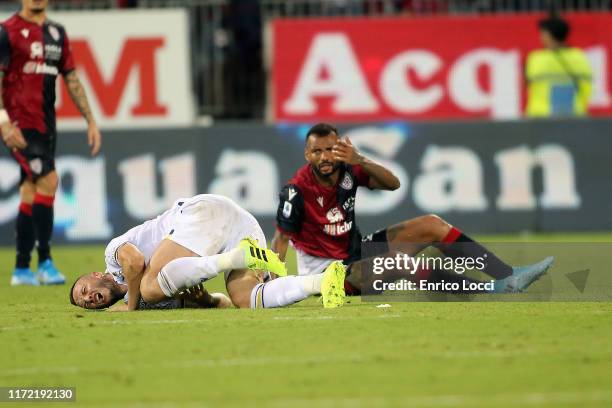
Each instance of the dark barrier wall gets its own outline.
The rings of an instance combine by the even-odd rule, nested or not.
[[[607,120],[489,123],[401,124],[354,126],[341,129],[364,153],[390,167],[400,178],[403,186],[396,192],[362,191],[358,197],[357,220],[364,233],[425,213],[437,213],[468,232],[561,231],[606,230],[612,228],[612,177],[612,121]],[[304,161],[303,150],[307,126],[270,127],[256,124],[227,125],[208,128],[139,130],[104,132],[103,154],[96,158],[89,158],[84,134],[63,133],[59,136],[57,167],[61,177],[61,188],[56,200],[56,242],[103,242],[164,210],[177,198],[207,192],[229,196],[248,209],[258,218],[269,238],[273,232],[278,190]],[[19,169],[4,150],[0,159],[0,244],[11,244],[18,201]]]

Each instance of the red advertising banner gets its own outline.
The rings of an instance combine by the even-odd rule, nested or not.
[[[544,15],[528,14],[508,16],[475,16],[412,18],[406,17],[371,19],[280,19],[272,22],[272,35],[269,43],[271,84],[269,102],[269,118],[278,122],[310,122],[323,120],[337,122],[373,121],[390,120],[480,118],[511,119],[521,117],[525,104],[524,64],[528,52],[541,47],[536,23]],[[612,115],[612,100],[610,93],[612,42],[612,13],[575,13],[564,15],[572,27],[568,43],[584,49],[593,68],[593,92],[590,105],[591,115]]]

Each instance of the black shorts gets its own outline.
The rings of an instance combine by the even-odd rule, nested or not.
[[[351,264],[360,260],[388,253],[389,250],[387,238],[387,229],[385,228],[359,238],[361,240],[352,245],[349,257],[342,262],[349,268],[349,274],[350,272],[350,264]],[[367,243],[375,243],[372,245],[362,245]]]
[[[359,244],[354,246],[350,256],[343,263],[347,266],[347,278],[345,281],[345,292],[347,296],[357,296],[361,294],[360,283],[358,282],[352,282],[348,277],[351,276],[353,263],[366,259],[388,253],[389,249],[387,237],[387,229],[382,229],[370,234],[361,237]],[[374,243],[371,245],[362,245],[367,243]]]
[[[46,175],[55,170],[55,161],[56,139],[55,135],[44,134],[32,129],[22,129],[22,133],[27,143],[26,149],[10,152],[20,166],[21,172],[21,179],[20,184],[27,180],[35,182],[39,178]]]

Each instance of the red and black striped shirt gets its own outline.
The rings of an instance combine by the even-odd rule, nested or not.
[[[33,129],[53,137],[56,131],[55,106],[55,94],[56,78],[58,74],[65,75],[74,69],[74,63],[67,34],[63,26],[47,19],[40,25],[24,19],[17,13],[0,25],[0,70],[4,73],[2,99],[12,121],[16,121],[21,129]]]

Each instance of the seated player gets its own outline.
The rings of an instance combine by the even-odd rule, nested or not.
[[[127,310],[137,310],[141,298],[149,304],[155,304],[175,297],[185,290],[215,277],[220,273],[224,273],[227,290],[232,303],[239,308],[279,307],[289,305],[316,294],[322,294],[324,307],[340,307],[344,300],[344,267],[339,263],[333,264],[323,273],[308,277],[286,276],[285,264],[279,260],[277,254],[266,248],[265,236],[255,218],[228,198],[218,195],[204,194],[183,200],[179,200],[168,210],[159,216],[131,229],[110,242],[105,251],[106,274],[96,272],[78,277],[70,291],[71,303],[80,307],[97,309],[109,307],[128,294]],[[273,281],[264,282],[265,277],[262,271],[271,272],[282,277]]]
[[[446,257],[484,257],[488,260],[482,271],[496,280],[494,292],[521,292],[546,272],[554,259],[550,257],[536,264],[519,267],[513,267],[505,263],[490,251],[441,218],[435,215],[426,215],[407,220],[362,237],[357,227],[355,219],[355,198],[358,187],[363,186],[371,189],[394,190],[400,187],[399,179],[388,169],[361,154],[348,138],[340,138],[338,130],[330,124],[321,123],[312,127],[306,135],[304,155],[307,162],[282,189],[277,214],[277,228],[271,247],[284,260],[289,242],[296,248],[299,276],[321,273],[334,260],[342,260],[349,268],[347,279],[347,291],[358,294],[362,283],[369,278],[362,270],[362,260],[361,246],[364,241],[378,243],[382,253],[399,251],[413,256],[429,246],[436,246]],[[470,280],[453,272],[439,275],[440,271],[434,271],[442,280]]]

